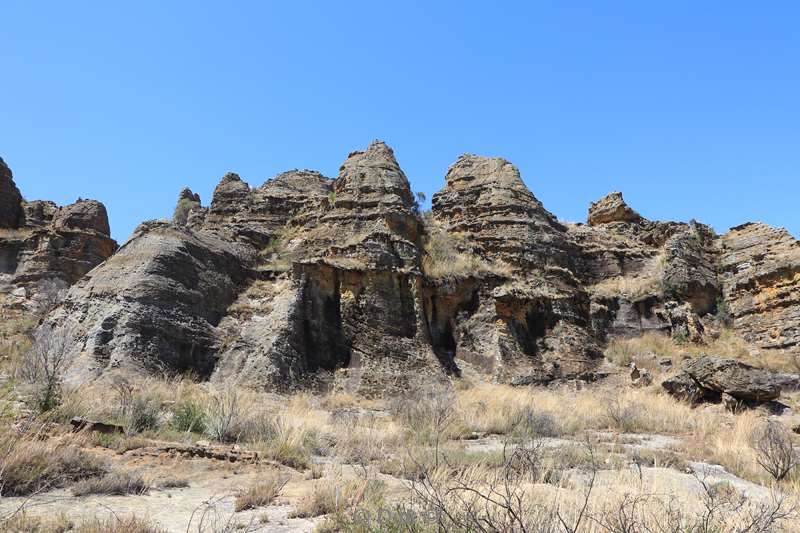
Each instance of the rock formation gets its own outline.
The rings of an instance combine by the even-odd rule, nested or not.
[[[11,171],[0,158],[0,293],[13,293],[12,305],[24,304],[36,295],[37,286],[45,281],[56,282],[64,286],[75,283],[96,266],[112,255],[117,247],[116,242],[111,239],[107,213],[102,203],[92,200],[79,200],[75,203],[61,208],[49,201],[24,201],[12,179]]]
[[[681,370],[678,374],[663,381],[662,386],[674,396],[693,402],[704,401],[724,401],[729,407],[734,407],[739,403],[754,405],[774,400],[780,396],[781,386],[773,374],[732,359],[706,356],[690,359],[683,362]]]
[[[448,169],[443,189],[432,197],[432,212],[420,215],[407,179],[389,146],[378,141],[346,158],[335,180],[310,170],[291,170],[253,188],[232,172],[222,177],[207,208],[189,188],[181,191],[172,221],[144,222],[121,249],[92,272],[55,264],[74,285],[62,305],[43,323],[74,340],[71,377],[82,381],[110,370],[188,372],[215,381],[238,381],[275,391],[342,378],[339,385],[363,392],[400,388],[421,374],[457,376],[468,368],[496,380],[521,385],[597,377],[603,344],[611,338],[658,330],[681,340],[703,341],[728,323],[760,349],[797,353],[800,330],[800,248],[788,233],[761,225],[741,226],[720,237],[703,224],[649,221],[627,205],[617,192],[591,205],[588,224],[562,224],[530,193],[515,166],[503,159],[463,155]],[[107,222],[99,204],[83,202],[62,209],[45,202],[22,204],[22,215],[33,232],[74,233],[107,237]]]
[[[795,354],[800,353],[800,243],[785,230],[761,224],[746,224],[732,229],[720,239],[719,270],[724,297],[734,329],[741,333],[746,340],[760,347],[775,350],[788,350]]]
[[[626,204],[621,192],[612,192],[603,198],[591,204],[589,208],[588,222],[590,226],[595,226],[615,222],[635,222],[641,219],[640,215]]]
[[[5,163],[0,157],[0,228],[17,229],[23,221],[22,197],[13,180],[11,169]]]

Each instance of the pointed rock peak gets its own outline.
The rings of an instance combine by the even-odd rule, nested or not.
[[[15,229],[20,227],[24,222],[24,213],[22,205],[22,197],[13,180],[12,172],[0,157],[0,228],[10,228]]]
[[[181,191],[179,195],[178,201],[185,200],[195,202],[199,204],[201,201],[199,194],[195,193],[188,187],[184,187]]]
[[[382,203],[399,203],[410,208],[414,203],[408,180],[395,158],[393,150],[382,141],[373,141],[365,151],[352,152],[340,168],[339,175],[334,185],[335,193],[340,197],[351,195],[356,198],[369,196]]]
[[[180,225],[186,225],[190,214],[193,210],[201,207],[201,200],[199,194],[195,193],[189,188],[185,187],[180,193],[176,206],[173,213],[173,223]]]
[[[221,179],[218,186],[234,182],[244,183],[238,174],[231,172],[227,172]]]
[[[642,220],[642,217],[625,203],[621,192],[614,191],[596,202],[591,203],[588,214],[588,222],[590,226],[595,226],[615,222],[636,222]]]
[[[241,180],[238,174],[231,172],[227,172],[222,178],[216,187],[213,194],[212,202],[216,199],[219,194],[227,195],[240,193],[249,191],[250,188],[248,184]]]
[[[475,186],[487,186],[500,187],[514,189],[531,193],[521,179],[519,170],[507,160],[499,157],[487,157],[470,154],[463,154],[458,159],[448,170],[445,178],[446,184],[445,189],[455,190]]]
[[[395,167],[399,170],[399,166],[395,158],[393,150],[385,142],[378,140],[374,140],[365,151],[354,151],[350,153],[340,169],[340,174],[346,167],[358,165],[365,166],[374,166],[387,165]]]

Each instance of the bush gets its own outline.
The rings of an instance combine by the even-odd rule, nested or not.
[[[230,387],[224,389],[215,391],[212,395],[207,411],[206,426],[206,433],[211,437],[223,443],[234,442],[238,441],[241,435],[243,426],[243,421],[241,415],[241,407],[237,391],[235,387]]]
[[[105,476],[86,479],[79,482],[72,487],[71,491],[74,496],[83,496],[99,494],[102,495],[129,495],[127,494],[140,495],[145,494],[149,491],[150,487],[139,474],[127,472],[117,472],[106,474]]]
[[[73,329],[56,332],[53,326],[43,326],[34,334],[34,342],[24,356],[18,372],[23,381],[29,384],[32,390],[31,399],[33,405],[39,413],[43,413],[56,408],[61,402],[63,376],[71,362],[71,352],[74,335]]]
[[[170,423],[175,430],[185,432],[202,433],[206,433],[206,414],[202,406],[191,401],[184,401],[175,408]]]
[[[152,399],[141,396],[135,396],[130,406],[127,416],[127,424],[129,433],[139,433],[148,430],[157,428],[159,424],[160,412],[160,406],[158,402]]]
[[[756,459],[759,465],[777,481],[784,479],[800,462],[800,453],[793,443],[791,432],[780,423],[773,421],[768,421],[754,431],[751,436],[751,445],[756,454]]]
[[[126,426],[128,434],[133,434],[148,430],[158,428],[161,412],[159,400],[135,391],[134,387],[125,380],[121,380],[114,383],[113,388],[117,396],[117,416]]]
[[[236,496],[234,506],[236,512],[253,509],[271,504],[279,494],[288,481],[288,478],[283,478],[273,475],[251,486],[247,489],[238,493]]]
[[[517,437],[525,438],[538,437],[557,437],[563,433],[559,424],[552,413],[544,411],[537,411],[531,407],[526,407],[521,409],[514,417],[512,434]]]

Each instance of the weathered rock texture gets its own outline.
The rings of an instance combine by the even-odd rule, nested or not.
[[[522,385],[572,379],[595,379],[603,345],[609,338],[657,331],[701,343],[728,322],[761,349],[796,351],[800,324],[798,243],[787,233],[760,225],[742,226],[721,237],[700,223],[653,222],[637,214],[617,192],[591,205],[588,225],[560,223],[532,194],[513,165],[504,159],[463,155],[448,169],[443,189],[432,197],[432,213],[421,216],[407,179],[389,146],[379,141],[348,156],[334,180],[310,170],[286,171],[254,189],[233,172],[222,177],[207,208],[189,188],[180,194],[172,222],[145,222],[119,251],[91,273],[74,271],[71,279],[83,276],[44,324],[74,339],[72,378],[86,379],[109,370],[188,372],[221,382],[239,381],[278,391],[339,377],[334,385],[364,392],[406,387],[408,380],[425,374],[457,376],[468,367],[498,380]],[[77,230],[102,235],[104,218],[87,202],[63,210],[42,202],[23,205],[24,216],[32,226],[54,232]]]
[[[92,200],[79,200],[75,203],[61,208],[49,201],[24,201],[12,179],[11,171],[0,158],[0,293],[14,293],[13,303],[22,304],[36,295],[37,286],[43,281],[56,281],[62,285],[70,285],[76,282],[88,272],[114,253],[117,247],[116,242],[111,239],[107,213],[102,203]]]
[[[663,381],[662,386],[674,396],[694,402],[703,401],[721,401],[729,397],[735,401],[751,405],[758,404],[774,400],[780,396],[781,388],[779,380],[770,372],[762,370],[732,359],[706,356],[684,361],[680,373]]]
[[[12,173],[10,169],[0,157],[0,228],[9,228],[14,229],[19,227],[23,221],[22,197],[12,178]]]
[[[605,197],[591,204],[589,209],[588,222],[590,226],[595,226],[612,222],[634,222],[641,219],[640,215],[626,204],[621,192],[612,192]]]
[[[800,243],[785,230],[761,224],[747,224],[734,228],[721,238],[719,268],[722,287],[734,328],[749,341],[762,348],[790,350],[800,354]]]
[[[447,171],[445,188],[432,198],[432,216],[440,231],[461,236],[463,253],[477,256],[484,264],[496,266],[483,277],[469,276],[462,280],[444,281],[429,280],[433,287],[427,291],[426,306],[433,346],[443,356],[469,361],[491,371],[500,379],[535,382],[582,375],[593,369],[600,352],[589,332],[589,298],[574,276],[576,249],[566,231],[525,186],[516,167],[504,159],[464,155]]]

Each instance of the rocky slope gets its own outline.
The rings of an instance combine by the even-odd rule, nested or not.
[[[467,366],[500,381],[521,384],[596,378],[603,346],[609,338],[658,331],[701,342],[728,324],[761,350],[781,351],[788,358],[800,351],[800,245],[788,233],[758,224],[739,227],[720,237],[701,223],[654,222],[643,218],[616,192],[590,205],[587,224],[562,224],[531,194],[514,165],[502,159],[463,155],[447,171],[444,188],[432,198],[432,212],[421,215],[406,177],[389,146],[376,141],[363,151],[350,153],[335,180],[305,169],[286,172],[253,189],[233,173],[223,176],[207,208],[191,190],[181,191],[173,220],[143,223],[127,243],[95,270],[75,268],[76,262],[51,265],[68,283],[80,279],[43,325],[72,339],[72,378],[84,380],[109,370],[187,372],[218,381],[236,380],[271,390],[289,389],[339,373],[345,385],[369,391],[400,387],[421,374],[458,376]],[[45,235],[82,229],[83,251],[98,251],[89,236],[109,238],[96,204],[83,202],[56,211],[48,204],[3,205],[2,219],[8,228],[22,220],[40,220]],[[80,266],[89,266],[88,256],[105,260],[113,249],[106,254],[84,254]],[[25,265],[39,265],[47,261],[25,258]],[[26,270],[14,267],[15,280]]]
[[[27,305],[40,292],[39,287],[46,282],[54,286],[67,286],[73,284],[115,252],[118,244],[111,238],[107,213],[102,203],[92,200],[80,200],[63,208],[50,201],[24,201],[14,182],[12,172],[0,158],[0,293],[10,296],[3,300],[15,305]]]

